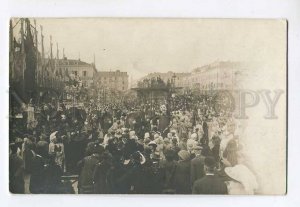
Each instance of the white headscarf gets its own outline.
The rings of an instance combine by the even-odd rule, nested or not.
[[[255,176],[245,165],[239,164],[232,167],[226,167],[225,169],[225,173],[230,177],[235,180],[239,182],[243,185],[244,189],[247,194],[254,194],[255,190],[259,189],[258,188],[258,184]]]

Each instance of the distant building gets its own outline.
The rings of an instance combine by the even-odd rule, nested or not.
[[[108,89],[114,91],[125,91],[128,89],[129,79],[127,72],[122,72],[119,70],[115,70],[117,71],[98,71],[96,74],[94,79],[96,84],[98,88]]]
[[[244,66],[240,62],[220,61],[197,68],[193,70],[190,76],[184,77],[182,83],[183,87],[204,90],[229,90],[236,89],[239,83],[237,81],[239,77],[238,77],[242,72]]]
[[[178,87],[183,87],[184,83],[183,81],[185,77],[191,76],[190,75],[190,73],[176,73],[171,71],[167,71],[169,72],[163,73],[159,72],[151,73],[139,80],[142,81],[146,79],[156,78],[158,77],[162,79],[165,83],[166,84],[169,82],[167,81],[172,82],[170,81],[175,80],[175,86]]]
[[[80,59],[76,60],[72,59],[67,59],[66,57],[64,58],[59,60],[58,62],[58,66],[59,70],[61,70],[63,74],[68,74],[69,76],[73,74],[73,76],[77,77],[82,83],[83,88],[84,87],[88,87],[92,86],[95,74],[97,73],[97,71],[94,65],[95,64],[91,64],[81,61]]]

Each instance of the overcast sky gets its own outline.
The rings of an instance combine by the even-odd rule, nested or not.
[[[151,72],[165,72],[169,71],[180,72],[188,72],[197,67],[217,61],[260,61],[267,57],[268,59],[276,56],[276,31],[278,29],[278,24],[274,24],[269,20],[267,25],[265,21],[251,20],[235,20],[225,19],[221,20],[215,19],[134,19],[86,18],[49,19],[37,19],[37,25],[43,25],[45,38],[44,41],[46,56],[49,54],[49,36],[52,35],[54,46],[53,50],[56,55],[56,41],[58,44],[61,58],[63,47],[65,50],[65,55],[70,59],[78,59],[80,54],[80,60],[90,63],[93,62],[93,54],[95,53],[97,70],[116,70],[127,71],[134,80],[143,76]],[[275,39],[267,37],[275,35]]]

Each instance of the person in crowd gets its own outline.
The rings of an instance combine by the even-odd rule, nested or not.
[[[202,147],[198,145],[193,148],[195,155],[195,159],[194,157],[191,161],[191,173],[190,177],[191,182],[191,186],[193,186],[194,182],[199,179],[200,179],[205,175],[204,170],[204,161],[205,157],[201,154],[203,148]]]
[[[125,170],[123,174],[118,180],[119,183],[121,183],[121,189],[123,189],[123,193],[130,194],[142,194],[146,190],[144,181],[145,179],[142,166],[145,162],[145,157],[138,151],[131,153],[129,162],[124,163],[125,167],[124,165]]]
[[[51,193],[64,192],[60,188],[61,184],[60,177],[79,175],[78,182],[78,193],[140,193],[153,194],[157,193],[178,194],[188,194],[192,192],[199,194],[226,194],[225,185],[215,172],[216,169],[223,172],[225,168],[238,166],[241,162],[240,143],[235,131],[235,122],[230,113],[223,112],[217,113],[212,105],[212,97],[208,95],[195,96],[192,92],[187,91],[183,94],[176,94],[172,99],[172,105],[160,100],[150,104],[135,99],[129,100],[124,100],[114,103],[97,103],[93,100],[83,101],[85,108],[72,106],[63,107],[61,102],[57,110],[53,100],[48,103],[41,103],[38,110],[32,101],[31,104],[35,112],[41,111],[34,116],[37,124],[27,129],[26,115],[23,125],[11,125],[17,128],[10,131],[21,139],[16,145],[22,145],[16,154],[13,145],[11,147],[10,163],[17,163],[11,165],[10,180],[11,191],[24,192],[22,183],[30,177],[30,192],[35,193]],[[148,86],[162,87],[161,79],[148,79]],[[234,189],[234,180],[230,180],[228,189]],[[25,169],[23,179],[21,175],[22,169]],[[250,195],[247,184],[242,184],[245,185]]]
[[[162,193],[167,194],[174,194],[176,193],[175,184],[175,175],[177,164],[176,160],[175,162],[176,155],[176,151],[170,148],[168,148],[164,151],[165,159],[166,160],[162,160],[160,164],[162,169],[162,181],[163,179]]]
[[[228,194],[233,195],[251,195],[255,194],[255,193],[258,188],[258,184],[256,178],[252,172],[245,165],[239,164],[232,167],[226,167],[225,169],[225,173],[230,177],[230,181],[226,181],[228,192]]]
[[[30,139],[26,137],[28,137],[28,135],[25,135],[24,141],[22,145],[22,152],[24,163],[24,168],[26,173],[31,173],[32,166],[32,162],[34,155],[33,151],[35,147],[35,143]]]
[[[46,160],[46,158],[42,156],[43,152],[44,149],[40,146],[38,146],[34,149],[36,150],[31,150],[33,155],[31,162],[31,167],[30,171],[31,173],[29,189],[31,193],[36,194],[45,193],[46,187],[46,182],[45,177],[46,179],[45,172],[45,167],[47,163]]]
[[[21,194],[24,193],[25,188],[24,187],[24,180],[23,176],[24,170],[24,163],[22,158],[18,155],[17,150],[18,152],[18,147],[15,143],[11,143],[10,146],[10,150],[11,152],[9,156],[9,189],[11,193]]]
[[[36,145],[42,149],[42,153],[41,151],[43,157],[47,158],[48,157],[49,143],[47,142],[47,138],[43,133],[40,137],[40,139],[37,143]]]
[[[206,157],[204,161],[205,171],[205,176],[200,179],[196,180],[193,185],[193,188],[192,193],[195,194],[228,194],[227,186],[224,182],[219,176],[215,174],[216,167],[216,163],[214,158],[212,157]]]
[[[234,165],[238,164],[238,146],[236,140],[237,139],[231,139],[227,144],[227,145],[223,153],[223,159],[224,159],[228,160],[231,165],[232,166],[236,166]]]
[[[209,140],[208,129],[209,131],[208,126],[208,125],[206,120],[203,120],[202,127],[203,131],[203,135],[200,141],[202,145],[208,145]]]
[[[190,156],[189,152],[185,150],[182,150],[178,152],[179,160],[177,164],[176,170],[175,173],[175,185],[176,193],[179,194],[187,194],[191,193],[190,181],[190,177],[191,171],[190,173],[191,167],[190,168],[191,164]]]
[[[150,141],[148,145],[148,147],[149,147],[151,151],[151,155],[150,156],[151,158],[154,157],[154,156],[157,151],[157,145],[155,141]]]
[[[93,177],[96,166],[101,160],[102,152],[103,154],[104,148],[100,145],[95,143],[91,155],[85,157],[85,158],[78,162],[79,175],[78,182],[78,192],[81,194],[89,194],[94,193]]]
[[[194,147],[198,145],[197,134],[195,133],[193,133],[187,141],[187,151],[191,154],[191,158],[192,160],[195,156],[194,150],[193,152]]]
[[[102,160],[98,163],[96,165],[93,175],[94,193],[101,194],[107,194],[112,193],[112,187],[113,183],[112,180],[111,173],[113,162],[113,157],[108,151],[104,152],[102,156]]]
[[[50,135],[49,153],[49,154],[54,156],[55,157],[55,161],[58,166],[64,171],[65,171],[65,160],[64,145],[60,136],[57,130]]]
[[[45,189],[44,193],[51,194],[56,194],[63,193],[63,186],[62,184],[61,177],[63,174],[63,172],[61,168],[56,162],[56,158],[55,154],[51,154],[49,157],[49,163],[45,165],[45,174],[44,172],[45,178]]]
[[[187,134],[183,133],[181,138],[180,139],[179,144],[178,142],[178,147],[182,150],[187,150],[187,142],[188,138],[187,140]]]
[[[235,126],[234,122],[230,121],[226,124],[228,125],[224,125],[225,129],[224,132],[221,137],[220,150],[220,157],[223,158],[223,154],[228,144],[228,142],[234,138],[235,130]]]
[[[215,135],[212,138],[212,142],[213,146],[211,150],[212,154],[216,161],[220,161],[220,153],[219,155],[220,148],[220,144],[221,140],[219,136]]]

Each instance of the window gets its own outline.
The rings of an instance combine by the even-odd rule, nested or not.
[[[86,77],[87,75],[87,71],[83,71],[83,76]]]

